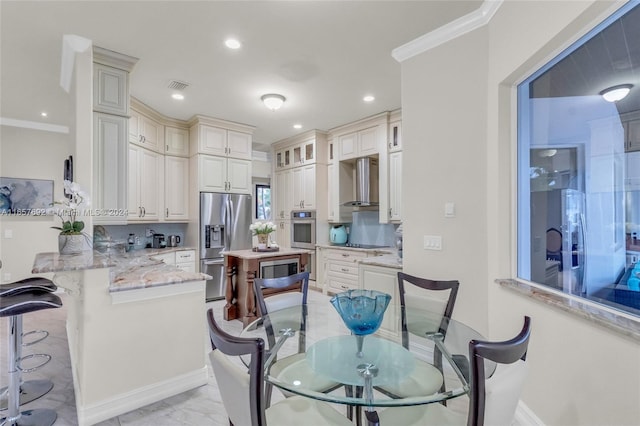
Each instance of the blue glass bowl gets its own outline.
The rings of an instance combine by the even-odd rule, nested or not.
[[[351,330],[354,335],[362,336],[374,333],[379,327],[383,318],[386,309],[391,299],[390,295],[385,293],[372,290],[350,290],[335,295],[330,301],[340,315],[347,327]]]

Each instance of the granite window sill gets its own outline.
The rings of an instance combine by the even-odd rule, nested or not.
[[[587,300],[557,292],[529,282],[513,279],[497,279],[496,282],[502,286],[534,299],[555,307],[614,331],[631,338],[640,342],[640,318],[631,314],[625,313]]]

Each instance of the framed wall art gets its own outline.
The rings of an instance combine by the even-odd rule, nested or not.
[[[44,215],[53,202],[54,184],[54,180],[47,180],[23,178],[18,178],[0,177],[0,215]]]

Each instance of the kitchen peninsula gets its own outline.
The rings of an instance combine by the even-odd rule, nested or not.
[[[242,319],[244,326],[256,319],[256,304],[253,286],[253,278],[267,278],[290,275],[297,272],[304,272],[308,263],[310,251],[302,249],[281,248],[276,251],[235,250],[224,252],[227,281],[225,297],[226,303],[224,310],[224,320]],[[286,268],[293,263],[297,265],[297,271],[288,270],[282,274],[278,273],[281,268]]]
[[[182,271],[174,266],[165,264],[142,251],[124,254],[102,254],[91,250],[77,255],[60,255],[56,253],[40,253],[36,255],[32,273],[37,274],[54,272],[53,282],[70,295],[65,301],[67,309],[67,332],[71,361],[79,426],[91,425],[182,392],[206,384],[208,378],[205,355],[205,303],[205,283],[207,275]]]

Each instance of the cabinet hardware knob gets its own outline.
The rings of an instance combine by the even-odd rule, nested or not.
[[[168,219],[169,215],[169,210],[170,209],[166,208],[166,216]]]

